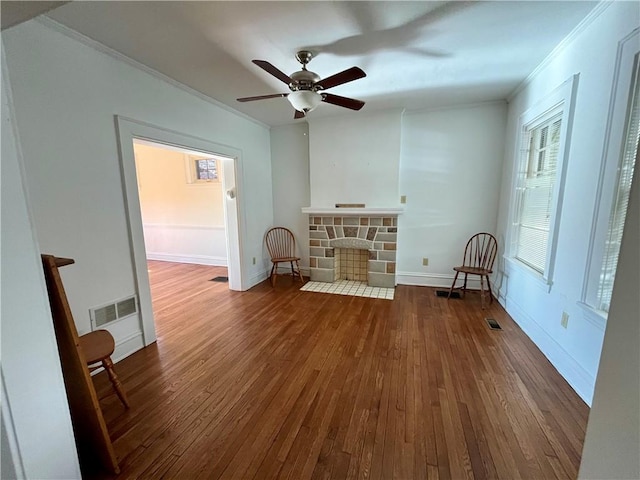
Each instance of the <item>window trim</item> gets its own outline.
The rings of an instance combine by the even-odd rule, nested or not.
[[[507,233],[507,255],[513,266],[542,282],[550,290],[553,283],[553,278],[560,222],[562,212],[563,198],[575,107],[575,100],[579,78],[579,74],[575,74],[549,93],[541,100],[521,114],[518,121],[517,138],[515,142],[514,158],[511,187],[511,196],[509,216],[509,227]],[[544,272],[540,273],[515,257],[517,244],[516,225],[521,209],[521,205],[517,193],[521,178],[521,172],[525,171],[526,163],[529,157],[521,155],[522,151],[529,148],[522,144],[525,140],[527,128],[550,117],[560,108],[562,112],[562,121],[556,171],[556,178],[553,190],[552,199],[553,206],[551,215],[546,258]]]
[[[640,40],[640,31],[636,30],[619,42],[613,78],[599,175],[586,263],[581,298],[578,304],[587,307],[591,313],[597,314],[606,326],[607,312],[599,309],[597,305],[597,293],[600,286],[600,275],[605,252],[605,243],[615,195],[618,187],[620,169],[627,125],[634,78],[634,71],[640,61],[640,50],[637,45]],[[636,159],[636,169],[640,167]],[[614,162],[615,168],[611,167]]]

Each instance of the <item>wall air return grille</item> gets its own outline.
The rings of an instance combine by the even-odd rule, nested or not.
[[[138,307],[137,298],[135,295],[102,306],[90,309],[90,314],[92,329],[94,330],[112,322],[125,318],[138,313]]]

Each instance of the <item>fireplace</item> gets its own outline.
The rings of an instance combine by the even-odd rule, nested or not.
[[[309,214],[309,233],[310,275],[312,281],[331,282],[341,279],[353,280],[366,282],[369,286],[394,288],[395,284],[397,233],[397,215],[401,209],[346,209],[342,212],[338,209],[309,209],[302,209]]]

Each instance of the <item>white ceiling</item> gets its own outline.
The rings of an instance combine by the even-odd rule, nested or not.
[[[325,77],[353,66],[360,66],[368,77],[331,89],[330,93],[357,98],[367,103],[361,112],[392,108],[418,109],[505,99],[553,49],[598,3],[590,1],[549,1],[435,2],[431,1],[283,2],[203,1],[197,2],[112,2],[91,1],[69,3],[49,13],[49,17],[255,119],[270,125],[292,124],[293,110],[286,99],[280,98],[240,104],[235,98],[289,91],[286,85],[251,63],[252,58],[266,60],[287,74],[300,70],[293,54],[300,49],[310,49],[317,54],[308,68]],[[310,116],[357,115],[361,113],[322,103]]]

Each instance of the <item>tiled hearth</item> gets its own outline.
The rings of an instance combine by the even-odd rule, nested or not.
[[[397,231],[397,216],[382,216],[360,215],[336,216],[309,214],[310,260],[310,276],[312,281],[327,282],[331,283],[337,280],[355,280],[366,281],[370,287],[395,287]],[[362,254],[353,252],[353,250],[366,250],[366,279],[362,267],[355,263]],[[345,273],[344,263],[351,261],[353,259],[354,264],[351,273]]]

